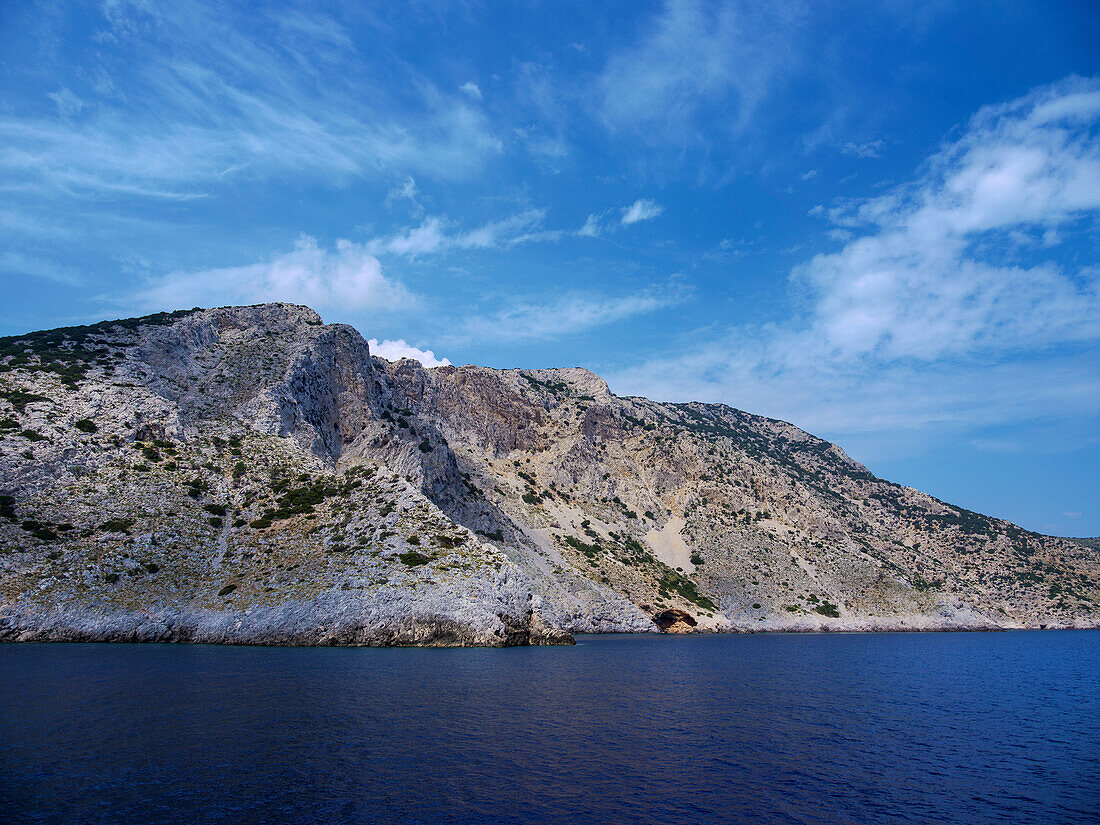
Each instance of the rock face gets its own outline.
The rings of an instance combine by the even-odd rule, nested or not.
[[[109,640],[342,645],[495,645],[571,643],[571,632],[959,629],[1100,626],[1100,554],[1095,545],[1038,535],[877,478],[838,448],[787,424],[717,405],[663,403],[613,396],[601,379],[584,369],[494,370],[470,366],[426,369],[416,362],[375,359],[355,329],[324,323],[305,306],[265,305],[172,313],[0,339],[0,638],[8,640]]]

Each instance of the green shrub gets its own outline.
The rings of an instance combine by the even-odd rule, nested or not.
[[[85,418],[79,420],[74,423],[74,427],[79,430],[86,433],[94,433],[98,431],[98,427],[92,420]]]
[[[836,618],[841,617],[837,606],[825,600],[822,604],[816,606],[814,609],[819,614],[829,617]]]
[[[217,595],[220,597],[224,597],[230,594],[236,590],[236,585],[232,584],[228,584],[219,590]]]
[[[593,558],[597,556],[601,548],[597,545],[593,544],[587,544],[574,537],[570,536],[564,539],[566,544],[581,552],[589,558]]]
[[[667,596],[673,592],[677,593],[680,597],[699,606],[712,611],[717,609],[713,602],[707,597],[699,593],[693,581],[674,571],[668,570],[661,578],[657,586],[662,596]]]
[[[120,576],[116,573],[111,572],[104,575],[105,582],[112,584],[117,582]]]
[[[49,401],[46,397],[16,389],[9,390],[0,390],[0,397],[9,401],[19,414],[23,413],[27,404],[42,401]]]
[[[226,516],[226,506],[215,504],[206,504],[203,508],[206,512],[216,516]]]
[[[690,558],[691,563],[696,566],[702,565],[704,563],[704,559],[702,555],[696,551],[691,553]]]
[[[272,522],[270,518],[264,517],[251,521],[250,527],[257,529],[265,529],[271,526]]]
[[[403,553],[398,554],[398,558],[406,565],[412,567],[420,566],[430,562],[432,558],[417,551],[408,551]]]
[[[427,454],[432,452],[432,447],[428,439],[429,438],[424,438],[418,445],[419,450],[423,453]]]
[[[36,431],[28,429],[24,429],[19,434],[31,442],[38,442],[47,440],[47,437]]]

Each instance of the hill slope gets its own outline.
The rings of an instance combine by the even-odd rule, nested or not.
[[[469,366],[434,368],[371,357],[365,340],[351,327],[325,324],[307,307],[273,304],[175,313],[0,339],[0,637],[10,639],[147,639],[310,644],[514,644],[569,642],[567,631],[893,629],[1100,626],[1100,551],[1065,540],[1041,536],[877,478],[834,446],[787,424],[716,405],[670,404],[613,396],[601,379],[582,369],[503,371]]]

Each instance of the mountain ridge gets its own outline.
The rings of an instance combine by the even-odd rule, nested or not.
[[[667,403],[613,395],[604,380],[584,368],[494,370],[473,365],[426,368],[408,359],[392,362],[373,356],[362,334],[295,304],[263,304],[177,312],[0,338],[0,639],[132,639],[297,644],[500,644],[568,642],[574,632],[970,629],[1100,626],[1100,556],[1096,548],[1027,531],[878,478],[838,447],[790,424],[717,404]]]

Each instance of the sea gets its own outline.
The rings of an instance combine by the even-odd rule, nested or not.
[[[530,823],[811,823],[879,825],[886,823],[1090,823],[1100,823],[1100,631],[1021,631],[992,633],[946,633],[579,636],[576,647],[460,649],[278,648],[141,644],[0,644],[0,823]]]

